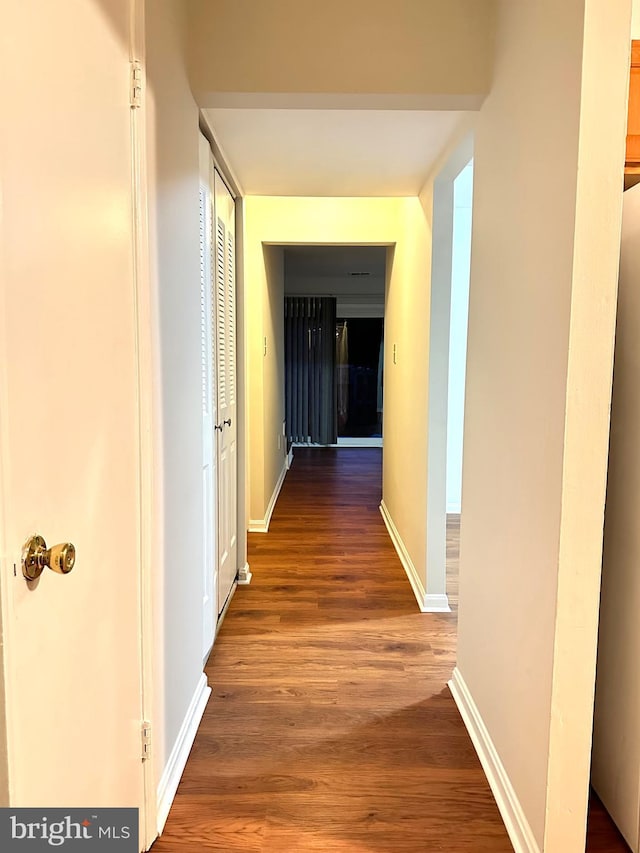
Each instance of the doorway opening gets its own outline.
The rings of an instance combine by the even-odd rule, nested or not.
[[[449,336],[447,408],[446,509],[448,515],[460,516],[462,503],[462,476],[464,409],[469,293],[471,246],[471,230],[473,179],[473,161],[470,161],[454,180],[453,187],[454,194]]]
[[[371,444],[377,444],[376,439],[382,441],[383,381],[384,349],[383,319],[355,317],[350,319],[338,317],[336,329],[337,351],[337,373],[338,445],[360,445],[372,439]]]
[[[437,611],[457,610],[457,571],[450,571],[458,560],[451,560],[447,578],[447,554],[454,557],[459,547],[462,506],[462,483],[465,385],[469,294],[473,182],[472,139],[468,138],[455,152],[434,183],[433,230],[433,246],[430,317],[427,516],[427,581],[426,610]]]
[[[384,305],[387,250],[385,246],[293,246],[284,248],[285,340],[285,388],[286,434],[288,446],[333,447],[382,447]]]

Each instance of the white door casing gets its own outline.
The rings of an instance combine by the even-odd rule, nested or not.
[[[218,407],[218,555],[218,611],[222,611],[235,582],[237,574],[237,430],[236,331],[235,324],[236,304],[235,255],[235,209],[234,200],[218,172],[214,168],[213,181],[215,204],[215,228],[216,261],[215,265]]]
[[[218,581],[217,554],[218,529],[217,508],[217,449],[216,445],[217,399],[215,361],[216,354],[215,331],[216,318],[214,304],[213,258],[214,248],[212,231],[213,215],[213,194],[211,190],[211,155],[208,141],[200,134],[200,252],[201,318],[202,418],[203,461],[203,555],[203,660],[208,656],[214,641],[218,610],[217,585]]]
[[[23,0],[3,5],[2,80],[9,82],[2,94],[2,220],[0,312],[0,502],[4,507],[0,544],[10,803],[19,806],[143,806],[141,647],[141,483],[138,339],[135,275],[133,162],[130,95],[130,32],[134,0],[110,0],[107,13],[98,3],[76,0],[60,5]],[[69,539],[78,548],[74,571],[64,576],[46,570],[39,581],[27,585],[20,572],[20,552],[25,539],[37,532],[51,545]]]

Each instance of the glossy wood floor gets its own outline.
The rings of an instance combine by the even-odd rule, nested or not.
[[[274,514],[269,533],[250,536],[251,586],[237,589],[206,669],[213,692],[162,838],[153,846],[156,853],[214,850],[271,853],[322,851],[329,853],[412,853],[416,851],[512,851],[511,846],[475,752],[446,685],[455,663],[458,519],[450,517],[447,536],[452,614],[421,614],[378,511],[381,494],[381,454],[379,450],[297,451]],[[593,851],[625,849],[607,845],[614,838],[605,813],[595,805],[599,836]]]

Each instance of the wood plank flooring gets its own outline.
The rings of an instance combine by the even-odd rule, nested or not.
[[[411,853],[419,851],[509,851],[513,850],[478,760],[446,684],[455,662],[458,518],[449,518],[447,538],[452,614],[421,614],[378,511],[381,494],[381,454],[380,450],[297,450],[267,534],[250,536],[251,586],[237,589],[206,669],[213,692],[163,835],[152,848],[157,853],[181,853],[212,850],[269,853],[324,851],[331,853]],[[608,846],[611,835],[604,811],[595,806],[600,834],[593,851],[626,849]]]

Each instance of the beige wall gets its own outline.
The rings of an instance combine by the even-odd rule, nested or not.
[[[493,89],[481,111],[476,133],[473,232],[462,511],[458,664],[540,847],[548,853],[583,849],[587,791],[604,494],[623,149],[629,1],[558,4],[553,0],[531,3],[501,2]]]
[[[385,357],[383,419],[384,450],[383,455],[383,500],[412,560],[425,593],[428,583],[426,573],[427,427],[430,301],[431,227],[420,200],[416,198],[403,199],[399,222],[399,232],[390,267],[385,305]],[[396,348],[396,364],[392,361],[394,344]],[[425,606],[424,594],[420,603]]]
[[[176,0],[150,0],[146,5],[149,214],[151,272],[158,329],[157,472],[159,557],[155,575],[154,614],[156,657],[154,664],[154,749],[156,782],[160,781],[202,673],[202,474],[199,246],[199,208],[198,111],[188,86],[185,67],[185,35],[184,4]]]
[[[476,108],[489,88],[491,73],[494,0],[403,0],[392,5],[382,0],[326,0],[322,3],[301,3],[295,0],[190,0],[190,30],[191,78],[199,104],[204,107],[249,103],[238,98],[238,94],[267,93],[279,94],[342,94],[386,96],[410,95],[431,96],[430,108]]]
[[[395,246],[388,272],[385,329],[385,399],[384,500],[416,568],[426,587],[425,553],[426,483],[426,427],[429,309],[430,230],[419,198],[284,198],[248,197],[245,202],[245,252],[246,316],[248,321],[249,433],[250,454],[249,469],[251,519],[263,519],[282,461],[275,442],[284,418],[282,387],[283,340],[265,313],[265,306],[281,306],[280,275],[270,277],[279,289],[268,297],[270,279],[266,276],[264,244],[374,244]],[[278,371],[267,366],[263,371],[263,341],[267,334],[267,357],[277,358]],[[397,363],[393,365],[392,344],[397,343]]]
[[[640,184],[625,193],[612,408],[609,467],[607,493],[594,731],[592,780],[595,789],[623,833],[632,849],[637,850],[639,825],[640,790],[640,679],[638,664],[640,657],[640,634],[638,618],[640,611],[640,540],[638,522],[638,509],[640,505],[640,454],[638,444],[640,425],[640,287]]]

